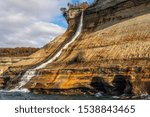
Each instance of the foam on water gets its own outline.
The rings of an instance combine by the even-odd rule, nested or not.
[[[24,88],[19,89],[15,88],[16,89],[8,90],[0,90],[0,93],[5,93],[3,92],[7,93],[12,92],[16,92],[29,93],[30,91],[28,89]]]
[[[99,92],[95,94],[95,97],[102,97],[103,96],[103,92]]]

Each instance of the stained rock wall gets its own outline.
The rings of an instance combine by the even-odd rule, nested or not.
[[[45,68],[38,71],[38,75],[33,78],[27,83],[25,87],[37,93],[45,93],[49,94],[55,92],[55,93],[72,94],[82,94],[87,93],[92,94],[101,91],[111,95],[133,94],[138,95],[143,94],[150,93],[149,87],[150,85],[150,70],[149,65],[150,53],[149,49],[150,49],[150,2],[149,0],[97,0],[96,3],[91,6],[84,11],[84,24],[82,33],[74,43],[69,46],[69,48],[65,49],[58,59],[51,63]],[[74,33],[77,28],[77,25],[79,21],[79,15],[78,13],[68,20],[69,26],[69,30],[63,35],[58,38],[51,43],[42,48],[50,54],[44,54],[46,56],[50,56],[54,49],[58,48],[64,41],[69,39]],[[31,57],[38,55],[40,57],[43,55],[42,49]],[[22,62],[15,65],[18,66],[24,63]],[[35,59],[38,63],[39,63],[39,59]],[[33,61],[29,64],[33,66]],[[45,59],[45,56],[41,61]]]
[[[116,95],[120,95],[124,93],[133,93],[139,95],[143,93],[149,93],[148,87],[150,82],[149,75],[149,59],[150,55],[149,50],[150,30],[150,1],[146,0],[138,1],[140,0],[125,0],[113,2],[109,0],[107,1],[100,1],[94,6],[84,11],[84,25],[82,34],[70,47],[66,49],[63,53],[56,61],[49,65],[44,69],[40,71],[41,75],[32,79],[26,86],[32,90],[36,90],[41,89],[47,92],[51,92],[52,89],[57,89],[70,90],[68,92],[73,89],[82,89],[82,94],[85,90],[93,92],[101,90],[109,94]],[[97,80],[97,84],[95,80],[95,85],[91,85],[94,77],[98,77]],[[123,84],[123,87],[120,86]]]

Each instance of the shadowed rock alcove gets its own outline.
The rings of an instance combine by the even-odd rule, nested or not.
[[[132,94],[132,86],[130,82],[131,76],[119,75],[115,75],[114,79],[112,83],[114,87],[112,91],[112,94],[115,95],[130,94]]]
[[[111,90],[111,86],[104,81],[102,77],[96,76],[94,77],[93,77],[90,85],[99,92],[100,91],[105,93],[110,94]]]

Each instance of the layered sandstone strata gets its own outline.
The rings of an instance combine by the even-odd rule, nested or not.
[[[150,55],[149,51],[150,27],[150,2],[146,0],[141,1],[137,0],[132,1],[126,0],[121,1],[116,1],[115,3],[109,2],[105,2],[105,8],[101,6],[101,2],[100,2],[91,8],[91,7],[84,12],[84,26],[82,34],[69,48],[65,50],[57,60],[51,64],[50,64],[44,69],[40,71],[41,74],[37,77],[34,78],[25,86],[33,90],[44,89],[48,92],[47,90],[51,91],[53,89],[60,89],[67,90],[78,89],[78,88],[91,90],[93,89],[100,90],[107,93],[116,95],[126,93],[132,93],[137,94],[146,93],[150,93],[149,88],[150,79],[149,78],[149,59]]]
[[[9,88],[14,88],[18,83],[21,77],[25,72],[28,69],[33,68],[43,63],[54,56],[56,52],[58,52],[64,45],[69,42],[71,38],[74,34],[76,29],[77,29],[77,25],[79,21],[78,19],[80,19],[77,17],[80,17],[80,10],[77,9],[78,14],[75,14],[73,18],[69,16],[68,17],[68,22],[69,26],[65,33],[64,34],[59,36],[49,43],[36,52],[29,56],[27,58],[12,64],[8,67],[4,69],[4,67],[1,68],[3,69],[2,72],[3,76],[2,80],[5,79],[7,79],[7,83],[5,83],[9,85],[3,86]],[[78,20],[75,20],[76,19]]]
[[[38,75],[33,78],[27,83],[25,87],[35,92],[43,92],[48,94],[53,92],[77,94],[86,93],[95,93],[101,91],[112,95],[133,94],[139,95],[141,94],[150,93],[150,69],[149,65],[150,55],[150,12],[150,0],[109,0],[105,1],[97,0],[93,5],[84,11],[84,23],[82,34],[78,38],[69,48],[65,49],[58,59],[51,63],[45,68],[38,71]],[[32,55],[33,58],[28,62],[26,61],[15,64],[15,66],[24,65],[31,66],[44,60],[58,49],[59,49],[60,45],[64,44],[64,40],[70,39],[75,32],[79,17],[75,17],[68,20],[69,24],[69,28],[67,32],[63,35],[59,37],[42,49],[36,53]],[[40,59],[37,59],[37,55],[38,55]],[[46,50],[48,54],[45,53]]]

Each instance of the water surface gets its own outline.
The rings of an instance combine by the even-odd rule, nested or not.
[[[121,98],[117,96],[105,96],[99,95],[101,96],[93,95],[95,96],[87,95],[67,95],[69,96],[65,95],[49,95],[41,94],[37,95],[32,93],[18,92],[14,92],[0,91],[0,100],[116,100]],[[150,100],[150,94],[149,96],[145,96],[140,99],[146,99]]]

